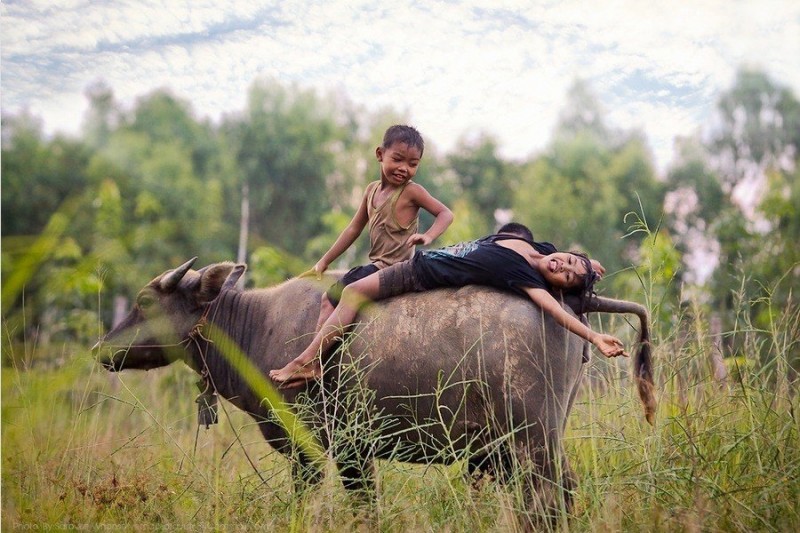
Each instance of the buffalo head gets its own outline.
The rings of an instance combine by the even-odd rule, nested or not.
[[[196,271],[191,269],[196,257],[173,270],[167,271],[154,279],[140,291],[129,314],[93,347],[93,352],[101,364],[111,371],[127,369],[150,369],[167,365],[183,357],[185,345],[209,306],[224,289],[233,288],[245,270],[245,265],[227,262],[215,264]]]

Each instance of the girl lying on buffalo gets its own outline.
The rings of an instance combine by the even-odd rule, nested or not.
[[[565,311],[550,291],[555,290],[567,294],[587,295],[592,293],[594,284],[602,272],[602,267],[582,254],[558,252],[548,243],[534,243],[530,231],[523,225],[513,223],[501,228],[501,232],[473,241],[462,243],[443,249],[417,251],[412,258],[379,271],[346,287],[337,308],[322,326],[308,347],[296,358],[280,369],[270,371],[270,377],[284,387],[291,387],[320,376],[321,370],[318,354],[325,354],[344,328],[352,323],[361,307],[367,303],[409,292],[417,292],[443,287],[457,287],[473,284],[490,286],[515,292],[527,296],[543,310],[553,316],[557,323],[595,345],[606,357],[627,356],[621,341],[610,335],[595,332],[575,317]]]

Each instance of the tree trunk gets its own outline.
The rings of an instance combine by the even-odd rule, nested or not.
[[[112,328],[115,327],[124,319],[128,312],[128,299],[124,296],[118,295],[113,297],[113,307]]]
[[[240,227],[239,242],[237,256],[237,263],[246,263],[247,257],[247,250],[249,226],[249,183],[245,180],[242,185],[241,211],[240,218]],[[239,282],[243,284],[245,280],[243,275]]]

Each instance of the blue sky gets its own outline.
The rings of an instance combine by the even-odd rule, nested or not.
[[[503,156],[524,158],[545,148],[570,86],[578,76],[588,82],[601,101],[611,127],[643,129],[661,169],[671,160],[674,137],[695,134],[707,126],[717,95],[730,87],[741,65],[756,66],[800,97],[800,2],[794,0],[722,1],[519,1],[501,0],[376,2],[372,1],[181,1],[35,0],[2,2],[2,109],[13,114],[25,108],[43,120],[46,132],[78,133],[86,106],[85,87],[104,79],[124,106],[132,106],[137,98],[157,88],[169,87],[177,96],[191,100],[196,116],[217,119],[223,114],[244,109],[247,90],[256,78],[268,78],[343,95],[372,111],[389,106],[403,113],[440,152],[450,150],[459,138],[487,131],[499,140]]]

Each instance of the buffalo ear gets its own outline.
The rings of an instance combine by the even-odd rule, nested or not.
[[[223,289],[230,285],[234,285],[238,278],[244,271],[243,267],[240,272],[232,284],[227,282],[230,276],[236,272],[237,268],[245,265],[237,265],[231,262],[224,262],[206,266],[200,272],[199,288],[197,295],[199,303],[207,303],[213,301]]]
[[[234,289],[237,283],[246,270],[246,264],[236,264],[233,269],[227,277],[221,289],[222,291],[226,290],[230,290]]]

